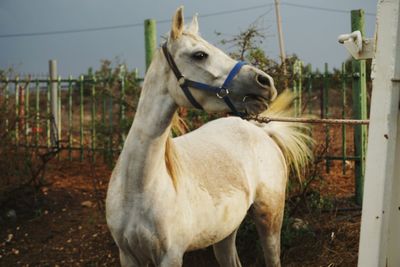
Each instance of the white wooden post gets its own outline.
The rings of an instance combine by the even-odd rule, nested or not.
[[[57,61],[55,60],[49,60],[49,74],[51,82],[50,83],[51,109],[51,113],[54,119],[54,122],[56,126],[58,132],[53,134],[56,135],[59,139],[61,129],[60,122],[58,102],[58,84],[57,80],[58,78],[57,65]],[[51,126],[51,129],[53,129],[53,126]]]
[[[375,47],[375,54],[373,64],[373,88],[371,102],[370,120],[365,179],[358,266],[363,267],[400,267],[400,119],[399,115],[400,83],[400,0],[380,0],[378,4]]]

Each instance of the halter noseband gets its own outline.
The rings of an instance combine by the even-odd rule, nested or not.
[[[167,46],[167,42],[165,42],[162,47],[163,52],[168,63],[170,67],[177,79],[179,84],[185,95],[190,102],[195,108],[203,110],[203,108],[196,100],[190,91],[188,87],[195,89],[212,93],[214,93],[218,98],[223,99],[226,104],[231,110],[233,114],[240,117],[244,117],[244,113],[237,111],[231,100],[228,96],[230,92],[228,87],[233,79],[239,72],[243,65],[247,64],[242,61],[238,61],[232,69],[225,80],[221,87],[210,86],[210,85],[190,80],[184,77],[178,68],[172,56],[169,52]]]

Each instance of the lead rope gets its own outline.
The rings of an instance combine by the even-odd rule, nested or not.
[[[262,123],[267,123],[275,121],[278,122],[290,122],[301,123],[322,124],[337,124],[358,125],[367,125],[369,124],[369,120],[365,120],[345,119],[323,119],[303,118],[281,117],[268,117],[256,115],[245,115],[242,119],[256,121]]]

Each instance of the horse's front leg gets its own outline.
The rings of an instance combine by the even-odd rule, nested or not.
[[[181,267],[183,262],[183,257],[184,251],[168,251],[162,258],[159,267]]]
[[[119,251],[119,255],[120,259],[121,267],[140,267],[140,265],[137,261],[131,254],[127,253],[125,253],[121,248]]]

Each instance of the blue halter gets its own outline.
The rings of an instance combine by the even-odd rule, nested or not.
[[[232,69],[225,80],[221,87],[210,86],[210,85],[195,81],[190,80],[185,78],[179,70],[172,56],[169,52],[167,48],[167,43],[164,43],[162,47],[165,56],[168,63],[176,77],[180,86],[184,93],[187,98],[190,102],[195,108],[203,110],[203,108],[196,100],[193,96],[189,89],[189,87],[191,88],[208,92],[215,94],[218,98],[223,99],[226,104],[231,110],[234,115],[242,117],[246,114],[240,112],[236,109],[228,95],[230,92],[228,88],[233,79],[238,74],[240,70],[246,63],[242,61],[238,61]]]

